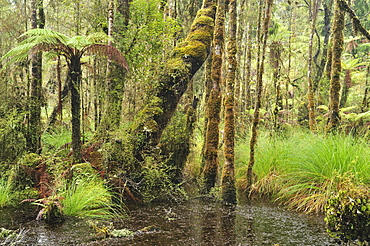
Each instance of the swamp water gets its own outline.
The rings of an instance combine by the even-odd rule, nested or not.
[[[322,218],[315,216],[310,216],[284,210],[273,205],[259,202],[252,202],[252,204],[240,204],[234,208],[225,206],[210,200],[192,199],[183,203],[177,204],[158,204],[142,206],[129,207],[129,217],[120,222],[113,223],[116,230],[126,228],[132,231],[136,231],[133,236],[122,238],[108,238],[101,240],[97,240],[93,230],[84,219],[68,218],[64,223],[57,225],[48,225],[41,221],[35,221],[36,211],[31,207],[35,214],[19,210],[0,209],[0,226],[9,229],[23,228],[24,232],[15,245],[104,245],[141,245],[145,246],[156,245],[160,246],[173,245],[292,245],[313,245],[317,246],[326,245],[336,245],[333,239],[329,237],[325,231],[325,225]],[[155,229],[145,230],[141,229],[149,226]],[[5,242],[0,240],[0,246]]]

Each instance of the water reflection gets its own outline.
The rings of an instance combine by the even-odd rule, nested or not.
[[[159,204],[147,206],[139,206],[131,207],[130,219],[115,223],[116,230],[126,228],[133,231],[137,231],[145,227],[153,225],[161,230],[138,233],[128,238],[111,238],[94,241],[91,228],[83,220],[75,219],[70,219],[61,225],[51,226],[46,225],[42,222],[29,221],[25,223],[13,213],[0,213],[0,227],[4,227],[11,221],[29,230],[22,243],[16,245],[142,245],[146,246],[155,245],[173,245],[177,246],[184,245],[294,245],[336,245],[333,240],[326,233],[322,219],[315,216],[308,216],[288,211],[263,203],[241,204],[237,206],[225,206],[221,203],[205,199],[193,199],[182,204]]]

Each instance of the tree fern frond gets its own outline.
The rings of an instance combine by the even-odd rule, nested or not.
[[[85,49],[85,52],[90,55],[96,54],[97,55],[105,57],[123,67],[128,71],[129,69],[127,62],[123,55],[118,49],[114,47],[109,45],[99,44],[93,44]]]
[[[66,44],[68,46],[76,49],[79,50],[83,49],[83,48],[88,46],[92,44],[85,38],[87,37],[81,36],[75,36],[71,38],[70,38]]]
[[[33,43],[24,43],[26,44],[19,45],[8,51],[1,59],[2,60],[6,58],[20,56],[18,55],[26,54],[26,58],[29,51],[34,45]]]
[[[114,39],[110,37],[105,33],[103,32],[96,32],[94,33],[89,34],[86,38],[90,43],[91,44],[93,44],[104,43],[108,41],[112,41]]]
[[[71,51],[68,47],[63,44],[59,43],[60,44],[48,43],[38,43],[38,44],[33,46],[30,51],[29,53],[32,54],[42,51],[58,53],[58,54],[70,56],[71,55]]]
[[[22,34],[20,37],[26,36],[35,37],[39,37],[38,41],[41,42],[56,43],[60,42],[64,44],[66,44],[70,38],[67,36],[63,34],[52,30],[36,28],[37,29],[31,29]]]

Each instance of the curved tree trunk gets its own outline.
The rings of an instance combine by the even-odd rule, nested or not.
[[[230,0],[229,3],[229,38],[227,48],[228,72],[227,70],[226,86],[225,109],[225,125],[224,129],[225,139],[225,148],[224,146],[225,161],[222,174],[221,191],[222,198],[224,202],[232,204],[236,203],[235,169],[235,155],[234,151],[235,143],[235,119],[234,106],[235,102],[234,95],[234,90],[236,74],[237,64],[236,55],[237,51],[236,40],[237,17],[236,0]]]
[[[225,0],[219,0],[218,5],[214,38],[213,42],[214,50],[212,54],[211,75],[212,87],[207,104],[207,119],[208,119],[206,131],[205,152],[205,166],[203,172],[203,188],[202,192],[206,194],[210,192],[211,188],[215,186],[218,172],[218,156],[219,134],[220,113],[221,107],[221,99],[222,97],[220,88],[221,80],[221,73],[223,60],[222,57],[224,49],[223,47],[224,39],[225,4]]]
[[[338,128],[340,120],[339,111],[339,103],[341,84],[340,85],[341,62],[341,57],[343,49],[343,43],[344,15],[344,11],[340,7],[340,2],[343,0],[335,0],[334,18],[332,32],[333,33],[332,46],[332,55],[330,89],[329,112],[329,120],[327,126],[327,132],[334,132]]]
[[[212,39],[214,24],[216,5],[214,0],[205,0],[203,4],[203,8],[199,11],[196,18],[193,23],[189,34],[184,42],[180,44],[175,48],[173,56],[163,68],[163,71],[158,82],[150,93],[151,99],[147,105],[136,115],[134,124],[131,129],[131,135],[135,136],[133,141],[135,146],[134,155],[139,161],[143,160],[142,154],[150,152],[154,149],[159,142],[162,134],[164,130],[176,109],[179,100],[186,90],[189,82],[193,76],[203,64],[208,55]]]

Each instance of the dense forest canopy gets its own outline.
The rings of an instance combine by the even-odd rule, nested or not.
[[[314,212],[323,211],[325,202],[309,202],[312,193],[298,192],[291,187],[311,178],[303,177],[302,173],[313,173],[298,164],[305,160],[292,160],[299,157],[286,151],[299,148],[307,154],[311,152],[302,142],[315,144],[339,136],[350,136],[366,145],[369,137],[369,101],[370,3],[365,0],[234,1],[146,0],[115,0],[65,1],[34,0],[12,1],[0,0],[0,101],[0,162],[5,178],[14,179],[19,188],[33,186],[40,181],[32,177],[41,165],[45,166],[41,176],[50,180],[73,169],[75,163],[88,163],[110,186],[119,189],[125,199],[137,201],[176,200],[184,196],[183,184],[193,180],[200,188],[202,194],[216,193],[220,186],[223,201],[236,203],[236,187],[249,194],[262,193],[278,195],[277,200],[298,209]],[[364,186],[369,185],[369,168],[362,166],[361,172],[354,171],[354,180]],[[339,175],[337,189],[353,169],[335,168],[333,178]],[[21,184],[22,175],[30,176],[34,183]],[[294,168],[279,168],[279,163],[294,162]],[[275,156],[268,160],[266,151],[275,150]],[[359,154],[358,159],[344,162],[359,163],[364,154]],[[297,179],[286,181],[290,170]],[[327,200],[329,192],[323,192],[321,201]],[[298,198],[289,203],[289,194]],[[312,184],[307,184],[306,191],[312,191]],[[52,191],[41,191],[44,198]],[[334,162],[320,160],[322,165]]]

